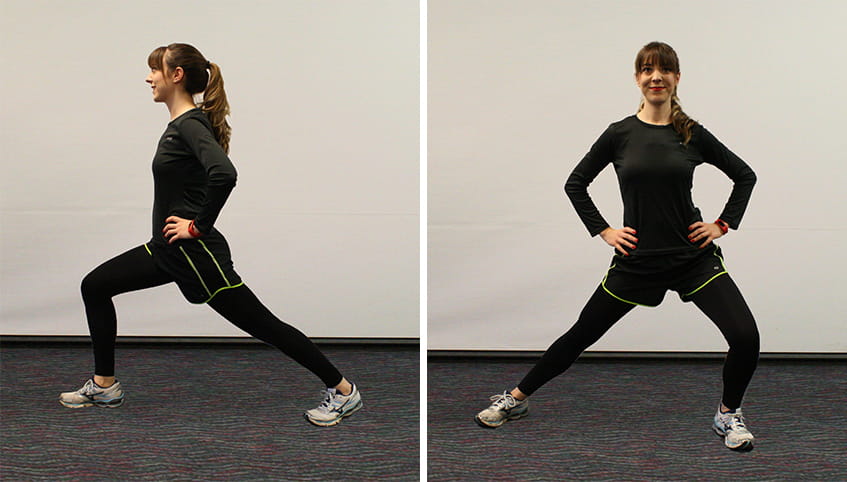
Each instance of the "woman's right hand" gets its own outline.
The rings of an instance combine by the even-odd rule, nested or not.
[[[630,255],[624,247],[635,250],[638,240],[635,236],[636,230],[629,227],[625,227],[621,229],[615,229],[608,227],[599,233],[602,238],[606,243],[615,248],[626,256]]]

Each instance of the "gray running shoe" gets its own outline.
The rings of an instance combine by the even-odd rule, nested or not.
[[[93,378],[86,381],[83,387],[76,391],[70,392],[65,392],[60,394],[59,400],[62,405],[69,408],[80,408],[94,406],[115,408],[121,406],[124,401],[124,394],[118,381],[106,388],[101,387],[95,383]]]
[[[727,413],[721,413],[720,407],[714,418],[713,430],[725,439],[725,445],[732,450],[741,451],[748,451],[753,449],[754,435],[747,429],[742,416],[742,412],[740,408]]]
[[[522,418],[528,415],[529,401],[528,399],[521,401],[514,398],[507,390],[502,394],[494,395],[490,397],[492,404],[486,409],[478,413],[475,417],[475,421],[482,426],[488,428],[496,428],[503,424],[506,420],[514,420]]]
[[[353,389],[348,396],[343,395],[334,388],[328,388],[322,392],[323,399],[321,403],[317,408],[309,410],[304,413],[305,418],[312,424],[323,427],[332,426],[338,424],[343,418],[348,416],[360,409],[363,405],[360,394],[355,384],[352,384]]]

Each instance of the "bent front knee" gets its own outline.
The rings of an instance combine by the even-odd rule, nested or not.
[[[83,299],[91,299],[101,297],[110,298],[109,284],[108,281],[101,279],[97,276],[96,271],[92,271],[83,278],[80,285],[80,289]]]

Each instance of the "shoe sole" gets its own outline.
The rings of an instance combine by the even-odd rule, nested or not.
[[[731,450],[740,452],[744,452],[753,451],[754,447],[753,441],[746,441],[742,442],[739,446],[735,447],[730,446],[726,444],[726,434],[717,427],[718,426],[713,425],[712,428],[715,433],[725,441],[725,446]]]
[[[528,416],[528,410],[519,414],[509,416],[504,419],[498,424],[490,424],[480,419],[478,415],[475,416],[474,419],[476,423],[484,428],[494,429],[499,427],[503,425],[506,421],[517,420]]]
[[[74,404],[70,403],[60,400],[60,404],[64,406],[64,407],[77,409],[78,408],[83,408],[95,406],[105,408],[117,408],[123,405],[124,401],[125,400],[121,399],[117,402],[113,400],[106,402],[97,401],[93,402],[87,402],[80,404]]]
[[[316,426],[323,427],[328,427],[336,425],[341,422],[342,419],[349,416],[357,411],[362,408],[363,404],[360,399],[355,406],[351,409],[347,411],[342,414],[337,418],[330,421],[321,421],[310,418],[308,414],[304,413],[304,418],[311,423]]]

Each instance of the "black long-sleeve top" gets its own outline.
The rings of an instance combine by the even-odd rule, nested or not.
[[[670,268],[696,256],[702,251],[687,239],[691,223],[703,220],[699,210],[694,204],[691,196],[694,168],[705,162],[714,165],[728,176],[734,183],[729,199],[719,217],[734,229],[738,228],[756,181],[756,175],[748,165],[699,124],[694,127],[692,137],[688,145],[683,145],[682,138],[671,125],[659,126],[645,123],[633,115],[612,124],[607,128],[572,172],[565,185],[565,191],[590,234],[594,236],[610,226],[601,215],[588,193],[587,187],[609,163],[613,163],[618,179],[624,207],[623,225],[635,229],[638,242],[635,249],[629,251],[628,264],[638,271]]]
[[[195,228],[205,235],[211,232],[216,219],[236,183],[237,172],[228,157],[214,137],[211,124],[200,108],[187,111],[171,121],[159,141],[152,165],[154,180],[154,197],[152,219],[152,243],[167,244],[162,232],[167,218],[172,215],[195,221]]]

